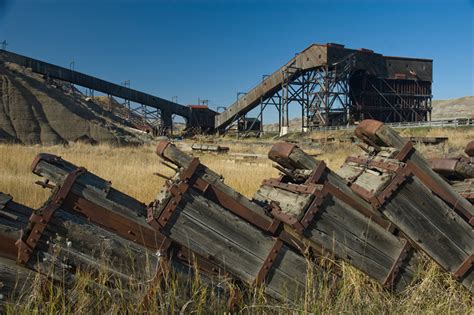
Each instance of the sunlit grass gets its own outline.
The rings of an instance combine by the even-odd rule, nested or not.
[[[389,293],[356,269],[344,263],[340,266],[342,271],[341,278],[336,285],[329,281],[314,282],[316,277],[308,276],[308,289],[303,300],[296,305],[283,304],[268,300],[257,290],[247,290],[240,309],[245,314],[304,313],[333,314],[337,313],[360,314],[400,313],[415,314],[419,313],[436,314],[469,314],[474,312],[471,294],[432,262],[426,262],[421,266],[417,281],[404,292],[397,294]],[[135,313],[189,314],[223,313],[226,309],[227,300],[217,293],[215,287],[196,275],[189,277],[169,276],[163,287],[150,284],[121,284],[112,291],[91,286],[98,276],[81,270],[73,287],[67,290],[44,282],[38,278],[34,286],[16,298],[6,311],[11,314],[28,313]],[[16,145],[0,145],[0,191],[11,194],[18,202],[37,208],[48,198],[49,191],[33,184],[39,178],[31,173],[30,166],[36,153],[46,152],[58,155],[79,166],[83,166],[104,179],[111,180],[114,187],[145,203],[151,202],[164,183],[164,179],[153,175],[155,171],[169,176],[173,172],[160,163],[152,145],[134,148],[118,148],[107,145],[90,146],[79,144],[74,144],[68,147],[57,146],[47,147],[28,147]],[[203,163],[224,177],[225,183],[250,198],[264,179],[277,176],[278,172],[267,159],[259,158],[258,164],[244,164],[233,162],[231,156],[202,154],[200,158]],[[473,129],[426,129],[421,130],[402,130],[403,135],[430,136],[450,136],[449,142],[435,146],[418,145],[418,149],[429,157],[455,155],[461,154],[466,143],[473,138]],[[311,148],[310,152],[316,154],[334,170],[340,166],[348,155],[359,152],[356,145],[348,143],[338,143]],[[267,154],[270,146],[257,145],[248,141],[231,145],[231,152]],[[144,296],[151,291],[151,301],[143,303]],[[183,149],[189,146],[178,143]],[[109,275],[102,275],[103,279]]]

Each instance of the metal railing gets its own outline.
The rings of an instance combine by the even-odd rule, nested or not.
[[[474,126],[474,118],[469,119],[458,119],[442,120],[434,121],[412,122],[406,122],[388,123],[384,124],[395,129],[404,128],[434,128],[453,127],[470,126]],[[343,126],[331,126],[312,128],[312,131],[318,131],[341,130],[350,130],[355,129],[358,125],[345,125]]]

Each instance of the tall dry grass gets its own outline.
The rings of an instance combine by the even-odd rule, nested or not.
[[[336,289],[325,281],[317,281],[312,277],[308,277],[309,289],[304,299],[297,305],[281,304],[266,300],[259,291],[247,291],[245,302],[240,307],[242,313],[250,314],[291,313],[314,313],[323,314],[346,313],[355,314],[378,313],[396,314],[400,313],[455,314],[469,314],[474,312],[472,295],[433,263],[428,261],[420,268],[417,281],[402,294],[393,294],[385,291],[376,283],[347,264],[342,263],[342,277]],[[14,196],[15,200],[32,207],[39,207],[48,197],[49,191],[33,184],[38,178],[29,169],[35,155],[41,152],[56,154],[77,165],[83,166],[99,176],[112,181],[114,187],[146,203],[151,202],[164,183],[162,178],[153,175],[154,171],[168,175],[173,172],[160,164],[152,146],[133,148],[118,148],[106,145],[92,146],[76,144],[67,147],[58,146],[46,147],[28,147],[16,145],[0,145],[0,191]],[[197,275],[188,278],[170,277],[164,288],[154,287],[156,295],[151,304],[145,305],[140,298],[149,287],[135,286],[131,293],[132,299],[124,297],[120,288],[116,288],[119,294],[114,296],[107,291],[91,287],[91,275],[86,272],[78,274],[77,282],[72,290],[49,286],[39,282],[22,297],[18,297],[7,310],[10,314],[27,313],[180,313],[223,313],[226,307],[226,300]],[[226,155],[200,155],[201,162],[224,176],[226,183],[248,197],[252,196],[263,179],[276,176],[277,172],[268,160],[259,160],[259,165],[232,163]],[[435,146],[418,146],[418,149],[430,157],[461,154],[465,144],[474,137],[473,129],[449,129],[425,130],[403,130],[402,135],[431,136],[447,135],[451,138],[446,144]],[[349,154],[359,152],[356,145],[345,143],[326,145],[312,150],[320,159],[325,160],[333,170],[338,168]],[[248,141],[242,144],[231,144],[231,152],[266,154],[270,147],[255,145]]]

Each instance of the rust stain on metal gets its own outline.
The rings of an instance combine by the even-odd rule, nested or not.
[[[32,228],[30,233],[25,240],[21,239],[16,242],[19,251],[18,254],[18,262],[23,265],[27,263],[31,255],[38,243],[51,218],[56,210],[60,208],[70,192],[77,178],[81,175],[86,172],[86,168],[78,168],[68,175],[61,185],[59,189],[53,197],[51,202],[43,209],[42,208],[41,214],[32,213],[29,220],[32,224]]]
[[[275,262],[276,259],[283,245],[283,244],[282,240],[278,239],[277,238],[271,249],[268,255],[264,261],[261,268],[257,274],[255,281],[256,286],[264,283],[267,275],[270,270]]]
[[[268,157],[273,161],[277,162],[286,159],[288,159],[293,150],[296,146],[295,144],[286,142],[281,142],[274,144],[268,154]]]
[[[161,157],[165,157],[163,155],[165,150],[171,143],[172,142],[166,141],[162,141],[158,143],[156,150],[156,154]]]
[[[390,287],[393,286],[394,281],[400,271],[401,266],[403,262],[407,257],[407,255],[411,248],[411,246],[408,240],[404,239],[404,244],[400,253],[399,254],[398,258],[395,260],[388,273],[384,280],[383,279],[382,285],[386,287]]]
[[[472,254],[466,258],[463,262],[453,274],[457,279],[461,279],[472,267],[474,264],[474,254]]]

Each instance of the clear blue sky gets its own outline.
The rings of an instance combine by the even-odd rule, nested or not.
[[[132,87],[168,99],[177,94],[180,104],[196,103],[198,97],[209,100],[212,107],[220,105],[227,106],[235,100],[237,92],[248,90],[261,80],[261,76],[274,71],[298,52],[312,43],[337,42],[352,48],[366,47],[387,55],[434,58],[434,78],[433,91],[435,99],[444,99],[474,94],[473,81],[474,0],[432,1],[382,1],[190,1],[60,0],[0,0],[0,41],[7,39],[9,50],[68,67],[73,59],[77,70],[119,83],[130,79]]]

